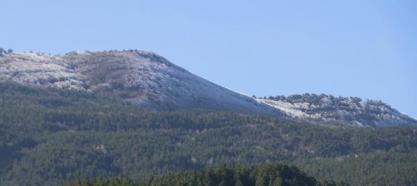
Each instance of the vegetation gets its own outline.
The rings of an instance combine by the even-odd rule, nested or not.
[[[213,169],[213,168],[198,172],[187,172],[174,175],[168,175],[156,178],[152,178],[145,181],[136,183],[128,178],[98,179],[88,181],[78,181],[80,180],[65,183],[64,185],[95,186],[122,186],[120,185],[129,186],[164,186],[168,185],[173,186],[181,186],[185,185],[196,186],[279,186],[284,185],[309,186],[320,185],[314,178],[308,176],[296,168],[283,165],[266,165],[268,166],[248,167],[238,166],[232,167],[222,166],[221,168]],[[333,182],[327,182],[321,185],[337,185]]]
[[[5,50],[7,49],[0,48],[0,57],[5,55],[8,54],[13,53],[13,50],[11,49]]]
[[[136,181],[149,181],[152,176],[160,176],[182,172],[202,170],[206,168],[217,167],[225,163],[249,166],[280,163],[297,166],[308,175],[316,177],[319,182],[330,179],[355,185],[412,185],[417,183],[417,128],[405,127],[370,128],[334,128],[308,125],[289,120],[280,120],[263,116],[205,110],[193,110],[166,112],[155,112],[141,109],[124,102],[98,95],[76,92],[30,88],[8,83],[0,83],[0,94],[0,183],[7,185],[58,185],[64,181],[79,178],[91,180],[97,177],[110,178],[124,176]]]

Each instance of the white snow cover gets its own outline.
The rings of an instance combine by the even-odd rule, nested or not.
[[[312,120],[317,121],[336,122],[356,126],[374,126],[399,125],[403,124],[416,125],[417,121],[397,111],[386,104],[380,101],[369,100],[365,101],[359,98],[351,97],[336,97],[329,95],[304,94],[304,95],[281,96],[269,98],[256,98],[257,102],[269,105],[281,111],[291,117],[310,121]]]
[[[268,114],[283,115],[306,120],[337,121],[346,122],[355,126],[404,124],[417,121],[398,112],[387,105],[377,101],[363,101],[358,98],[336,98],[332,96],[303,95],[292,98],[269,99],[253,98],[217,85],[191,73],[171,63],[162,57],[154,53],[136,50],[123,50],[125,51],[79,52],[71,52],[61,56],[54,56],[45,54],[25,52],[6,54],[0,57],[0,81],[10,81],[25,85],[47,88],[56,88],[92,92],[120,98],[140,106],[157,110],[196,108],[206,108],[218,110],[226,110]]]
[[[15,53],[9,54],[5,57],[0,57],[0,80],[6,81],[4,80],[12,81],[27,85],[45,86],[57,88],[62,88],[82,90],[83,88],[81,79],[81,75],[77,73],[67,64],[60,57],[24,52],[26,53]]]
[[[300,118],[309,118],[318,119],[322,116],[319,114],[309,114],[305,112],[304,112],[300,109],[306,109],[309,107],[309,103],[296,103],[294,104],[289,102],[279,101],[267,99],[257,98],[259,99],[255,99],[260,103],[261,103],[269,105],[285,113],[290,116]]]
[[[21,84],[42,87],[46,87],[70,89],[100,93],[121,98],[138,105],[158,109],[168,109],[196,107],[218,109],[264,113],[278,113],[278,111],[266,105],[257,103],[254,99],[232,91],[212,83],[177,66],[160,56],[150,52],[135,50],[126,50],[122,51],[82,52],[71,52],[61,56],[52,56],[44,54],[28,53],[14,53],[0,57],[0,80],[17,82]]]

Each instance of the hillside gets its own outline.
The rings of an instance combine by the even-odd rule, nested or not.
[[[14,82],[22,85],[40,88],[52,88],[73,91],[80,91],[119,99],[133,104],[142,109],[158,111],[170,111],[192,109],[201,109],[258,114],[273,116],[279,118],[289,118],[298,120],[302,122],[333,126],[373,126],[417,125],[416,120],[403,114],[381,101],[365,100],[353,97],[344,98],[327,95],[316,95],[312,94],[296,95],[286,97],[280,96],[265,98],[252,98],[222,87],[191,73],[154,53],[136,50],[89,52],[71,52],[64,55],[52,55],[39,53],[3,51],[0,57],[0,82]]]
[[[122,51],[84,52],[73,52],[60,56],[35,53],[9,53],[0,58],[0,81],[8,81],[36,87],[51,88],[89,92],[122,99],[143,108],[160,111],[198,108],[256,113],[263,114],[272,114],[279,115],[279,112],[266,105],[258,103],[249,97],[234,92],[212,83],[189,72],[173,64],[164,58],[156,54],[148,52],[135,50],[126,50]]]
[[[136,105],[117,99],[90,94],[86,92],[33,88],[16,84],[1,84],[0,85],[0,134],[0,183],[7,185],[55,185],[78,177],[87,178],[126,176],[134,180],[142,180],[154,176],[158,176],[185,171],[200,170],[208,167],[231,163],[250,165],[281,163],[296,165],[310,176],[316,177],[319,181],[329,179],[346,182],[355,185],[408,185],[417,183],[417,170],[414,166],[417,162],[417,129],[410,127],[363,128],[351,127],[330,128],[263,116],[220,111],[198,110],[187,110],[171,112],[157,112],[139,109]]]
[[[384,126],[407,125],[417,126],[417,120],[401,113],[382,101],[368,100],[363,100],[357,97],[337,97],[330,95],[320,94],[322,95],[312,94],[301,94],[303,95],[280,96],[273,96],[261,98],[255,98],[259,103],[263,103],[271,106],[282,112],[286,115],[292,118],[313,123],[327,124],[330,123],[341,125],[358,126]]]
[[[98,179],[90,181],[86,181],[78,180],[70,182],[64,184],[64,186],[70,186],[74,185],[85,186],[103,186],[107,185],[118,186],[180,186],[188,185],[193,186],[242,186],[277,186],[281,185],[294,186],[299,186],[303,185],[310,186],[321,185],[325,186],[335,184],[334,182],[326,182],[321,184],[313,178],[306,175],[297,168],[277,164],[279,165],[268,165],[252,167],[238,166],[223,166],[220,168],[212,168],[197,172],[187,172],[179,174],[153,178],[139,183],[125,178],[110,178]]]

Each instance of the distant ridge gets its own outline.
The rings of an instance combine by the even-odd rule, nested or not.
[[[258,102],[267,104],[285,113],[289,117],[316,122],[331,122],[345,125],[362,126],[384,126],[407,125],[417,125],[417,121],[414,119],[406,115],[401,113],[382,101],[370,100],[363,100],[357,97],[336,97],[331,95],[319,94],[308,94],[285,96],[273,96],[261,98],[256,98]]]

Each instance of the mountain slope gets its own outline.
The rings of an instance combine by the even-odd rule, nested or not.
[[[308,174],[316,177],[320,180],[330,179],[350,183],[354,185],[410,185],[417,182],[417,128],[404,126],[367,128],[349,127],[325,127],[257,115],[201,110],[192,110],[169,112],[157,112],[142,110],[132,104],[108,97],[82,92],[51,89],[43,89],[13,84],[0,83],[0,140],[0,185],[60,185],[61,181],[79,178],[111,177],[126,176],[135,180],[185,171],[201,170],[205,167],[219,166],[225,163],[248,165],[269,164],[274,163],[295,164]]]
[[[27,86],[82,91],[120,99],[132,103],[141,108],[159,111],[183,110],[199,108],[213,110],[273,115],[280,117],[296,119],[309,123],[318,123],[323,125],[378,126],[407,125],[417,125],[417,121],[401,113],[384,103],[376,101],[363,101],[358,98],[341,98],[325,95],[312,95],[308,94],[285,97],[257,98],[255,99],[235,92],[222,87],[193,74],[182,68],[175,65],[164,58],[154,53],[136,50],[124,50],[122,51],[83,52],[72,52],[61,56],[24,52],[17,53],[9,52],[3,52],[0,57],[0,81],[6,81],[15,82]]]
[[[26,53],[11,53],[0,57],[0,80],[16,82],[25,85],[48,88],[58,88],[91,92],[121,98],[142,107],[154,110],[165,110],[199,108],[245,112],[279,114],[276,110],[264,104],[258,103],[251,98],[234,92],[212,83],[185,70],[171,63],[162,57],[153,53],[135,50],[127,50],[125,51],[87,52],[73,52],[60,56],[53,56],[44,54]]]
[[[280,96],[264,98],[257,98],[257,102],[267,104],[283,112],[288,116],[294,118],[306,121],[318,122],[322,123],[325,122],[336,123],[345,125],[360,126],[384,126],[407,125],[417,125],[417,121],[409,116],[402,114],[385,103],[373,100],[365,100],[355,97],[336,97],[329,95],[304,94],[302,95]]]
[[[179,174],[159,177],[136,183],[132,180],[124,178],[111,179],[107,178],[93,181],[87,180],[83,181],[77,180],[62,184],[65,186],[81,185],[79,186],[100,185],[125,186],[181,186],[185,185],[198,186],[213,186],[217,185],[238,186],[256,186],[260,185],[265,186],[273,186],[282,185],[295,186],[306,185],[311,186],[336,184],[335,182],[328,182],[321,184],[314,178],[307,175],[296,167],[277,164],[278,165],[269,165],[245,167],[246,166],[223,166],[220,168],[212,168],[196,172],[186,172]]]

